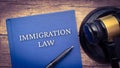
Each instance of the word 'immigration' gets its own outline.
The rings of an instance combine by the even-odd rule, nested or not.
[[[70,28],[67,29],[55,30],[47,32],[42,32],[29,34],[21,35],[19,35],[19,40],[22,41],[30,40],[39,39],[51,37],[60,36],[67,35],[71,34],[71,32]]]

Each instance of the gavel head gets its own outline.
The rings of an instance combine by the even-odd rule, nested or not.
[[[83,31],[85,35],[85,37],[90,44],[100,43],[98,42],[106,40],[111,40],[116,37],[120,35],[120,14],[118,13],[114,13],[116,14],[112,14],[105,16],[99,18],[90,23],[85,23],[83,26]]]

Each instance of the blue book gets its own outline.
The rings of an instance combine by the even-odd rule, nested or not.
[[[82,68],[82,65],[80,51],[80,47],[76,25],[75,13],[74,10],[70,10],[68,11],[60,12],[45,14],[29,16],[16,18],[7,19],[6,22],[7,29],[10,52],[12,67],[13,68],[45,68],[48,64],[65,50],[70,47],[73,46],[75,46],[74,47],[69,54],[66,55],[61,61],[56,64],[55,68]]]

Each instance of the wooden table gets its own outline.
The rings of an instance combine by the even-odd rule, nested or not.
[[[82,21],[87,14],[91,11],[98,7],[107,6],[115,6],[120,7],[120,0],[0,0],[0,68],[11,68],[10,56],[9,52],[8,43],[7,37],[6,26],[5,22],[7,18],[10,18],[19,17],[33,15],[37,14],[41,14],[55,12],[67,10],[75,10],[76,14],[77,24],[77,28],[79,32],[79,28]],[[110,68],[110,65],[108,64],[100,64],[92,60],[86,55],[82,49],[81,50],[81,54],[82,58],[83,68]]]

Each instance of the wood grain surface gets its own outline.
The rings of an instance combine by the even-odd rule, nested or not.
[[[79,28],[82,21],[87,14],[91,11],[98,7],[107,6],[113,6],[120,7],[120,0],[0,0],[0,68],[11,68],[10,54],[9,51],[7,36],[6,27],[6,20],[7,18],[11,18],[27,16],[39,14],[42,14],[55,12],[67,10],[75,10],[77,24],[77,28],[79,32]],[[83,68],[111,68],[109,64],[100,64],[92,60],[86,55],[82,49],[81,47],[81,54],[82,58]]]

